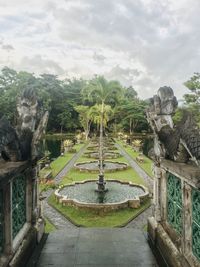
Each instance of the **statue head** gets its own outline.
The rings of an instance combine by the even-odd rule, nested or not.
[[[173,91],[171,87],[163,86],[165,87],[160,87],[157,94],[157,98],[158,96],[160,100],[160,115],[172,115],[177,107],[178,103]]]
[[[37,110],[38,104],[37,99],[33,90],[31,89],[26,89],[23,94],[19,99],[17,105],[17,109],[19,117],[19,125],[22,130],[25,129],[29,129],[32,133],[35,129],[36,119],[37,114]]]

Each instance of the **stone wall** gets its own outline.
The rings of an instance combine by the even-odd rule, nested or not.
[[[169,160],[162,160],[160,167],[155,168],[154,204],[154,217],[148,219],[148,231],[149,239],[156,251],[160,253],[170,267],[200,267],[200,255],[199,251],[200,237],[200,229],[197,226],[194,234],[194,197],[191,196],[196,192],[200,197],[199,185],[198,181],[200,176],[200,169],[196,166],[189,165],[187,164],[174,162]],[[174,180],[175,182],[176,188],[170,188],[169,179]],[[197,205],[197,216],[199,216],[200,212]],[[170,194],[175,198],[171,201]],[[171,210],[171,203],[175,206]]]
[[[41,214],[38,204],[37,182],[35,168],[27,162],[4,162],[0,175],[0,189],[3,194],[1,205],[3,206],[0,216],[1,220],[0,224],[2,239],[1,237],[0,266],[3,267],[23,267],[31,254],[33,249],[40,240],[44,230],[44,221],[40,219]]]

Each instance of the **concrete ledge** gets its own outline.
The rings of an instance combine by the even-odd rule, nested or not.
[[[99,168],[98,166],[92,169],[90,169],[86,167],[85,166],[84,168],[84,164],[93,163],[97,163],[98,165],[98,161],[85,161],[83,162],[79,162],[74,165],[74,167],[80,171],[81,172],[86,172],[95,173],[99,172]],[[130,167],[127,163],[123,162],[107,161],[109,160],[103,162],[106,164],[107,163],[111,163],[118,164],[118,167],[108,169],[104,168],[104,172],[111,172],[125,170]],[[83,166],[81,166],[82,164]]]
[[[159,254],[165,264],[164,263],[160,266],[177,267],[189,267],[189,266],[186,262],[181,252],[182,251],[179,251],[171,240],[167,233],[165,231],[163,227],[158,223],[157,223],[153,217],[152,217],[148,219],[148,234],[149,240],[155,253],[155,254]]]
[[[32,255],[32,252],[36,246],[37,242],[37,233],[36,229],[32,228],[27,234],[18,248],[16,252],[12,258],[8,266],[11,267],[22,267],[26,266],[26,263],[31,255]]]

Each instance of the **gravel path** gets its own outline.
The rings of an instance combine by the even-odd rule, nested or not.
[[[55,178],[55,180],[54,178],[56,184],[60,182],[62,179],[62,177],[64,177],[74,165],[75,163],[78,159],[83,153],[88,145],[86,145],[82,147],[72,158],[65,166],[61,171],[62,172],[59,172]]]
[[[119,150],[122,155],[127,159],[130,165],[139,175],[141,177],[144,179],[148,186],[151,193],[153,190],[153,181],[151,177],[140,167],[126,151],[118,144],[116,144],[116,146]],[[147,223],[147,219],[152,216],[152,206],[146,210],[125,226],[127,227],[125,228],[129,228],[142,229]]]
[[[47,191],[42,193],[42,197],[46,197],[45,198],[43,201],[43,213],[45,217],[49,219],[50,222],[54,224],[57,229],[74,228],[76,228],[76,226],[69,221],[62,215],[56,210],[48,204],[48,199],[54,190],[49,190]],[[54,179],[56,184],[58,184],[62,179],[70,170],[74,165],[77,160],[84,152],[87,146],[88,145],[85,145],[79,150],[65,166],[57,175]]]

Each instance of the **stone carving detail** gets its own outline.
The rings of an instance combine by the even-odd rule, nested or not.
[[[26,89],[23,94],[18,100],[17,104],[18,120],[16,127],[12,127],[8,120],[5,118],[0,118],[0,150],[1,156],[4,160],[17,161],[28,160],[32,159],[32,160],[36,159],[39,155],[39,151],[38,147],[40,138],[46,127],[48,119],[48,112],[42,112],[40,106],[39,108],[38,102],[33,90]]]
[[[170,159],[174,161],[181,162],[188,162],[189,158],[192,158],[195,163],[199,166],[200,154],[200,133],[191,117],[188,113],[185,114],[182,121],[174,127],[172,117],[176,109],[178,104],[175,96],[174,95],[173,90],[169,87],[164,86],[159,89],[157,95],[150,99],[150,106],[146,111],[148,123],[149,122],[154,133],[154,151],[156,156],[155,160],[158,164],[162,158]]]

